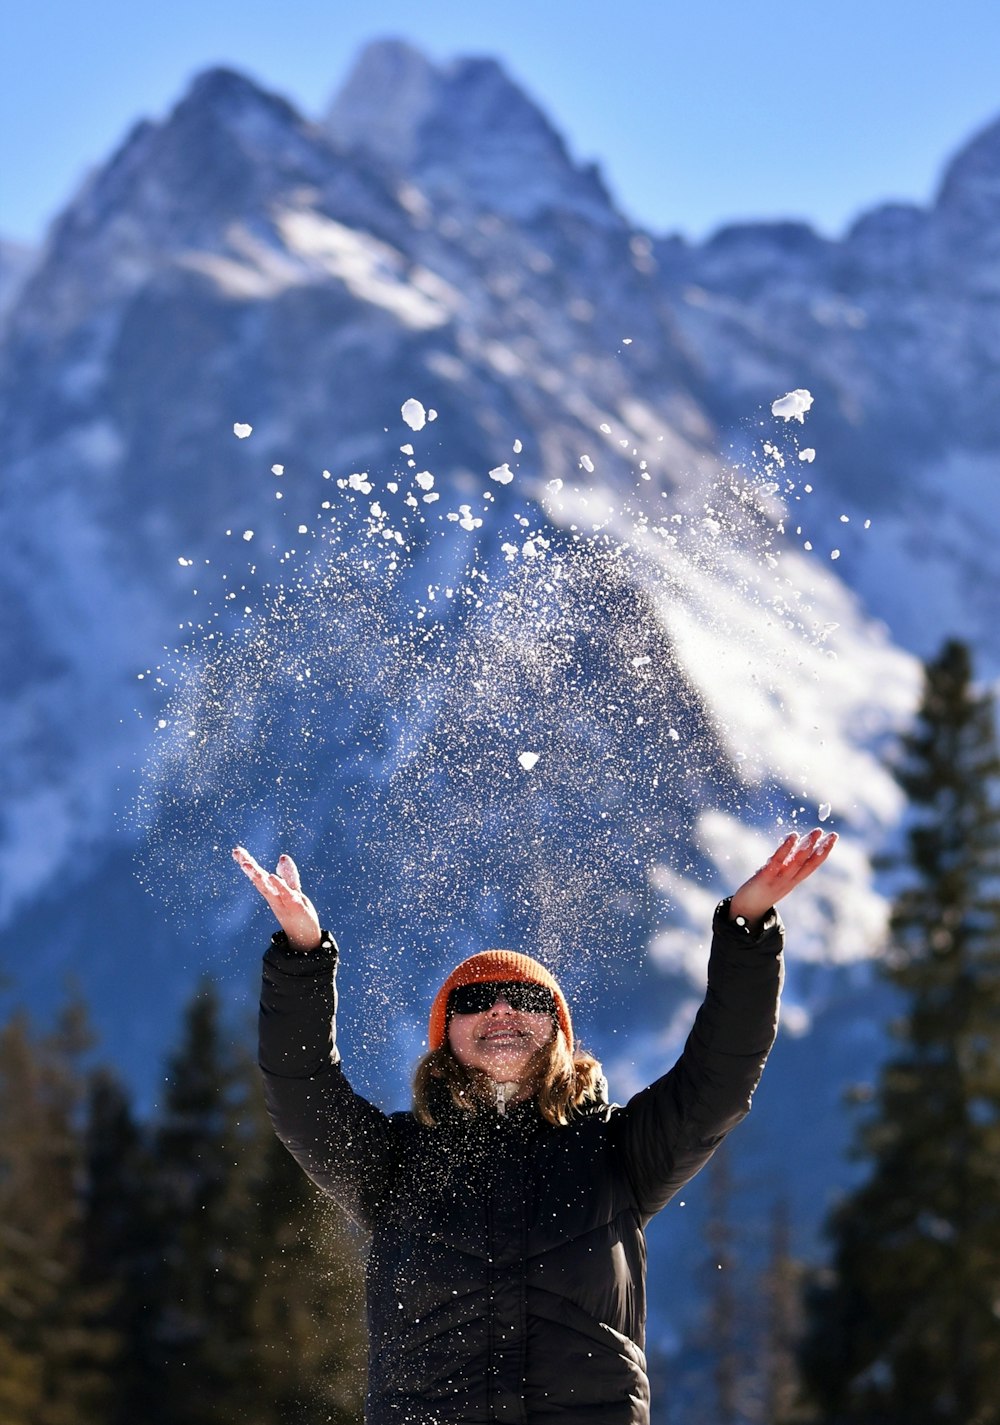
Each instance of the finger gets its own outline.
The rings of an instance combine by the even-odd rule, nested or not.
[[[810,864],[819,865],[827,858],[839,839],[837,832],[820,833],[812,850]]]
[[[803,867],[814,853],[815,847],[824,834],[821,829],[816,829],[800,836],[792,832],[780,845],[764,869],[770,879],[783,884],[790,880],[797,879]]]
[[[232,849],[232,857],[240,867],[251,879],[255,879],[258,875],[265,875],[264,870],[252,855],[243,847],[238,845]]]
[[[291,888],[283,881],[265,870],[250,853],[240,846],[233,850],[233,858],[264,897],[269,901],[282,901],[291,894]]]
[[[808,877],[825,862],[839,839],[835,832],[824,833],[821,831],[810,836],[804,857],[795,863],[792,879],[795,884]]]
[[[796,853],[800,840],[799,836],[793,832],[785,837],[761,869],[761,872],[773,873],[782,869],[789,864],[790,858]]]
[[[301,881],[295,861],[288,855],[283,853],[278,860],[276,874],[294,891],[301,892]]]

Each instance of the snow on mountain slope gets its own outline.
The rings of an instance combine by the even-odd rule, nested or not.
[[[730,229],[662,269],[680,331],[706,371],[705,403],[724,434],[742,450],[753,442],[745,417],[747,406],[767,400],[776,383],[806,385],[819,396],[813,427],[820,475],[803,537],[842,544],[841,574],[906,645],[927,656],[948,632],[966,637],[979,648],[985,671],[995,675],[1000,659],[996,622],[984,590],[995,587],[1000,569],[996,536],[1000,521],[1000,482],[993,476],[1000,451],[1000,354],[988,299],[995,285],[996,193],[1000,187],[1000,146],[995,125],[973,140],[948,167],[936,202],[928,209],[890,205],[860,219],[840,244],[822,241],[801,227],[762,225]],[[844,515],[852,523],[842,542],[833,536]],[[857,538],[866,518],[872,522],[873,538]]]

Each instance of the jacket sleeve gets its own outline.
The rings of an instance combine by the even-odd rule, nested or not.
[[[379,1109],[354,1092],[344,1075],[336,1042],[336,968],[338,953],[334,938],[325,932],[319,949],[305,953],[292,951],[283,933],[278,932],[264,957],[259,1026],[259,1058],[267,1109],[277,1135],[314,1182],[337,1201],[361,1225],[370,1228],[385,1189],[393,1177],[393,1143],[389,1119]]]
[[[613,1137],[635,1191],[640,1210],[647,1219],[662,1208],[669,1199],[702,1168],[727,1133],[746,1116],[776,1033],[779,997],[783,975],[783,925],[773,907],[756,937],[728,917],[729,901],[724,901],[715,912],[706,994],[678,1063],[665,1075],[635,1096],[612,1118]]]

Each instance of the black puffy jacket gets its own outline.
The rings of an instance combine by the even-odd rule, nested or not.
[[[336,948],[329,936],[317,952],[293,954],[278,935],[264,958],[260,1053],[267,1101],[277,1134],[316,1183],[340,1202],[372,1235],[366,1282],[371,1352],[366,1420],[372,1425],[474,1425],[502,1421],[541,1425],[646,1425],[650,1416],[645,1357],[645,1224],[705,1163],[723,1136],[745,1115],[775,1033],[781,976],[782,929],[773,911],[756,939],[728,919],[725,902],[716,914],[706,996],[678,1064],[622,1107],[592,1104],[564,1127],[549,1126],[531,1102],[473,1115],[443,1106],[437,1127],[423,1127],[409,1111],[387,1115],[353,1092],[342,1070],[334,1033]]]

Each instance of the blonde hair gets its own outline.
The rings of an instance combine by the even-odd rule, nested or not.
[[[541,1115],[554,1126],[567,1125],[575,1109],[585,1103],[600,1101],[604,1083],[602,1068],[598,1060],[582,1049],[570,1054],[564,1035],[557,1031],[549,1041],[538,1049],[528,1063],[525,1082],[529,1084]],[[437,1121],[431,1106],[434,1087],[440,1085],[448,1090],[452,1103],[462,1111],[475,1114],[483,1102],[489,1101],[492,1081],[483,1071],[467,1068],[458,1061],[446,1040],[441,1047],[424,1055],[418,1063],[414,1075],[413,1110],[417,1120],[426,1126],[436,1126]]]

